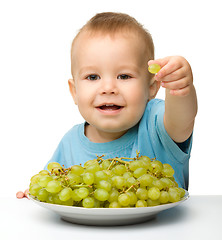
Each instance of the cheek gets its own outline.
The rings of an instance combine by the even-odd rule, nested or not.
[[[90,94],[88,93],[88,89],[90,88],[84,87],[85,86],[81,84],[77,84],[76,87],[76,95],[75,100],[76,98],[76,104],[82,106],[80,105],[85,105],[87,101],[88,97]]]
[[[135,91],[130,94],[129,97],[130,102],[127,103],[129,103],[131,107],[130,108],[130,118],[137,122],[139,121],[143,114],[147,103],[148,101],[148,91],[144,91],[144,89],[141,89],[141,91]]]
[[[129,100],[130,98],[133,104],[134,102],[134,105],[140,105],[141,107],[146,104],[149,98],[149,94],[148,87],[147,89],[144,85],[144,87],[136,88],[134,88],[133,92],[132,90],[130,94],[129,95]]]

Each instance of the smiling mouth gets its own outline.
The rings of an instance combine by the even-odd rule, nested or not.
[[[118,110],[124,107],[118,105],[112,104],[106,104],[96,107],[102,110],[111,111],[113,111]]]

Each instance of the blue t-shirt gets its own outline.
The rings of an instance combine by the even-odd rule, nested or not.
[[[100,156],[104,154],[105,155],[104,159],[118,157],[127,157],[132,158],[136,156],[136,151],[140,151],[140,157],[142,154],[151,158],[155,158],[163,163],[168,163],[174,168],[175,172],[174,176],[179,186],[188,189],[189,165],[189,161],[192,142],[192,135],[188,140],[183,143],[178,144],[173,141],[167,133],[164,126],[163,120],[165,108],[165,104],[163,100],[157,99],[152,99],[147,105],[144,113],[139,123],[130,129],[120,138],[110,142],[98,143],[91,142],[84,134],[85,123],[76,125],[65,134],[58,146],[52,158],[45,167],[46,169],[49,162],[58,162],[66,168],[75,165],[83,164],[87,161],[96,158],[96,155]]]

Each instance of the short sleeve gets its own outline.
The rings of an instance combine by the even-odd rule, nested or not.
[[[188,159],[189,159],[192,146],[192,134],[189,139],[188,139],[184,142],[180,144],[180,146],[175,142],[173,140],[168,134],[165,128],[163,119],[164,119],[165,106],[164,101],[159,108],[157,116],[156,129],[159,137],[164,147],[175,160],[180,162],[182,163]]]

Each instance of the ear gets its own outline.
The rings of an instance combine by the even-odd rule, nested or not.
[[[75,84],[74,79],[69,79],[68,82],[69,86],[69,90],[73,99],[75,104],[77,105],[76,92]]]
[[[150,80],[149,93],[149,100],[153,99],[154,97],[155,99],[156,94],[157,94],[160,87],[160,81],[156,81],[154,78],[154,77]]]

